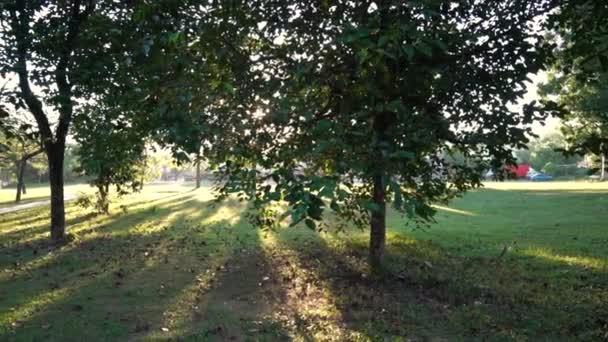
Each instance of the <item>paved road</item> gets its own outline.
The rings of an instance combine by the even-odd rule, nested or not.
[[[3,214],[14,212],[22,210],[27,209],[38,207],[51,204],[50,203],[50,199],[46,200],[31,202],[23,204],[19,204],[7,207],[0,208],[0,215]],[[66,194],[68,195],[64,195],[64,201],[67,201],[72,200],[77,198],[77,196],[76,195]]]

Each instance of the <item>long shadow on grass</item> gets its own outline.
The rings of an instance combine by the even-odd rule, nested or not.
[[[90,213],[82,213],[75,217],[67,218],[66,223],[67,229],[69,233],[78,237],[98,231],[102,227],[106,225],[112,225],[115,221],[120,221],[124,224],[135,224],[149,215],[156,213],[157,206],[161,206],[160,215],[170,213],[171,207],[192,199],[194,195],[189,194],[176,198],[173,196],[168,196],[152,200],[129,203],[128,208],[135,208],[126,213],[117,213],[111,216],[101,215],[94,215]],[[0,240],[4,246],[1,252],[3,261],[0,261],[0,266],[5,267],[12,263],[24,264],[49,253],[61,247],[55,246],[48,238],[48,216],[36,226],[22,229],[7,233],[0,234]],[[147,203],[150,208],[137,208]],[[78,212],[75,208],[71,207],[68,212],[68,216],[72,210]],[[29,239],[25,242],[20,241],[25,238]]]
[[[81,339],[163,339],[184,337],[201,340],[288,339],[292,336],[313,340],[329,336],[344,340],[357,338],[386,339],[402,337],[425,338],[462,336],[466,338],[518,338],[593,339],[601,335],[606,313],[606,271],[537,256],[475,257],[449,252],[437,243],[408,238],[406,234],[395,234],[390,239],[387,259],[393,275],[381,280],[370,278],[365,261],[366,249],[365,239],[345,237],[331,239],[315,234],[291,234],[287,231],[269,235],[275,242],[272,248],[255,230],[243,222],[242,206],[235,201],[214,207],[193,198],[185,198],[124,215],[91,231],[82,231],[80,240],[48,259],[52,261],[30,269],[0,283],[0,312],[6,312],[1,339],[63,340],[77,336]]]
[[[514,338],[587,339],[601,338],[606,332],[608,309],[605,304],[608,297],[607,275],[605,270],[592,270],[539,258],[517,259],[472,258],[450,254],[432,242],[415,240],[399,235],[391,237],[387,260],[391,274],[381,280],[369,277],[365,260],[366,244],[364,239],[338,238],[338,245],[332,245],[312,234],[306,245],[301,239],[292,240],[279,233],[280,244],[290,249],[287,253],[276,258],[281,279],[285,279],[283,286],[289,288],[294,279],[302,279],[307,286],[291,288],[289,295],[294,313],[299,313],[300,326],[319,329],[327,334],[335,334],[336,330],[327,327],[344,327],[346,341],[358,335],[375,340],[392,339],[405,336],[416,339],[437,338]],[[325,316],[314,310],[305,311],[305,307],[324,308]]]
[[[87,234],[58,253],[47,263],[0,283],[1,312],[6,312],[2,320],[1,340],[62,340],[75,338],[99,340],[151,338],[165,339],[174,336],[190,336],[222,339],[242,334],[244,327],[255,327],[255,323],[242,321],[237,313],[229,321],[222,316],[232,313],[230,306],[223,310],[217,306],[217,298],[229,298],[224,286],[215,284],[224,284],[240,259],[251,260],[248,256],[254,254],[257,247],[257,232],[247,225],[241,223],[241,215],[236,212],[221,213],[220,208],[190,197],[125,215],[98,228],[95,233]],[[208,290],[221,288],[226,297],[204,297]],[[225,208],[235,208],[237,203],[227,203]],[[258,270],[252,264],[243,270]],[[212,316],[201,320],[201,315]],[[244,316],[254,320],[255,315]],[[208,302],[206,298],[216,300]]]
[[[0,208],[4,208],[19,205],[27,204],[32,202],[48,200],[51,197],[47,196],[38,196],[34,197],[29,197],[23,198],[20,202],[16,202],[13,200],[8,201],[0,202]]]
[[[0,224],[4,226],[21,226],[25,233],[25,230],[44,228],[49,224],[49,210],[48,206],[25,209],[15,212],[0,215]],[[148,199],[137,201],[128,202],[124,205],[127,209],[134,208],[144,205],[148,205],[153,202],[161,202],[184,194],[185,192],[172,191],[171,194],[152,199]],[[70,217],[73,212],[79,211],[78,207],[70,203],[66,209],[66,217]],[[0,237],[3,237],[3,232],[0,232]],[[67,222],[68,229],[71,222]],[[28,226],[33,223],[38,223],[32,226]],[[158,193],[165,193],[159,191]]]
[[[273,306],[281,297],[277,291],[270,291],[267,286],[268,275],[273,273],[272,266],[266,259],[262,252],[262,243],[260,239],[260,232],[245,221],[246,204],[233,199],[212,205],[217,209],[212,213],[206,211],[193,213],[183,212],[176,220],[190,226],[194,234],[186,238],[199,257],[206,261],[206,266],[196,271],[195,281],[183,289],[166,311],[171,319],[164,319],[164,326],[171,327],[165,332],[156,328],[140,336],[146,339],[166,339],[171,338],[191,340],[217,341],[232,340],[284,340],[289,337],[283,326],[272,318]]]

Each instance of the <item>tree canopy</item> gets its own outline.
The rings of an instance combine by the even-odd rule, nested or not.
[[[608,3],[593,1],[568,1],[563,4],[562,9],[556,16],[553,34],[550,38],[557,42],[557,48],[554,53],[555,57],[549,77],[549,81],[541,89],[541,94],[547,98],[554,96],[561,107],[561,115],[564,120],[562,129],[567,145],[564,152],[583,155],[591,154],[604,159],[608,151],[608,28]]]
[[[513,150],[526,146],[531,121],[544,118],[546,109],[534,103],[525,105],[522,112],[511,109],[524,95],[529,74],[539,72],[550,58],[553,46],[541,37],[549,15],[556,7],[555,0],[496,2],[487,0],[458,2],[430,1],[254,1],[240,2],[163,1],[159,2],[77,2],[71,5],[20,1],[1,8],[5,27],[3,68],[21,76],[16,106],[26,105],[35,116],[47,146],[65,145],[65,134],[73,117],[80,123],[78,135],[86,145],[80,154],[87,166],[100,165],[96,153],[109,150],[100,137],[114,136],[127,142],[149,137],[162,146],[171,147],[177,160],[186,160],[201,153],[218,172],[220,193],[225,196],[235,193],[252,201],[257,210],[256,223],[271,225],[287,220],[293,225],[301,222],[313,229],[326,229],[325,211],[332,211],[338,225],[349,223],[371,227],[370,245],[372,266],[379,268],[384,252],[386,207],[389,203],[411,221],[422,224],[433,219],[433,203],[443,202],[481,184],[483,171],[514,162]],[[56,136],[52,135],[41,103],[30,90],[27,80],[42,88],[46,105],[53,106],[60,115]],[[114,152],[127,154],[125,161],[144,150],[133,144],[134,149]],[[274,205],[284,200],[288,205],[286,211],[277,210]],[[101,105],[92,111],[87,100]]]
[[[166,123],[157,136],[193,153],[203,144],[206,157],[219,168],[221,193],[238,193],[252,200],[259,209],[258,223],[275,223],[288,217],[291,224],[302,222],[312,229],[323,229],[324,210],[331,209],[338,218],[364,226],[371,223],[372,264],[380,264],[384,249],[386,202],[414,221],[429,221],[433,214],[432,203],[445,201],[481,183],[482,170],[513,162],[512,149],[524,147],[529,123],[546,115],[532,103],[521,113],[508,109],[524,95],[526,78],[542,68],[552,48],[541,39],[543,16],[553,9],[552,1],[517,1],[497,4],[486,1],[449,3],[439,1],[317,2],[282,1],[272,2],[252,1],[245,4],[212,6],[214,17],[199,20],[198,30],[181,35],[184,60],[202,60],[176,78],[160,87],[152,86],[157,115]],[[459,152],[465,157],[466,163],[449,163],[442,155]],[[289,204],[287,212],[279,214],[271,205],[282,200]]]

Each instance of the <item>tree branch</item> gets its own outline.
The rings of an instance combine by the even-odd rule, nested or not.
[[[74,43],[78,36],[82,22],[92,13],[95,7],[95,0],[89,0],[83,12],[80,11],[82,0],[76,0],[72,6],[68,27],[68,32],[62,49],[60,53],[55,75],[57,85],[59,90],[60,114],[56,133],[57,141],[64,145],[66,135],[67,135],[73,112],[72,95],[71,86],[67,77],[70,57],[74,49]]]
[[[29,14],[26,8],[24,0],[20,0],[16,2],[16,9],[11,12],[12,22],[17,44],[17,61],[15,66],[19,79],[19,87],[23,98],[31,113],[34,117],[38,125],[45,147],[53,143],[53,136],[48,119],[43,110],[41,101],[34,94],[31,89],[27,67],[29,34]]]

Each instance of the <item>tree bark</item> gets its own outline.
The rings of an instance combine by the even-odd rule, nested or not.
[[[65,219],[64,196],[63,161],[64,163],[64,146],[54,144],[47,148],[47,156],[49,164],[49,174],[51,193],[51,239],[54,241],[62,241],[65,237]]]
[[[197,158],[196,165],[196,189],[199,189],[201,185],[200,176],[201,178],[201,167],[200,158]]]
[[[386,166],[387,130],[390,124],[392,114],[384,112],[382,113],[377,113],[374,119],[374,127],[375,141],[374,154],[375,162],[373,174],[373,188],[372,201],[374,205],[371,211],[370,224],[370,243],[369,248],[370,266],[373,273],[378,274],[382,273],[385,250],[386,238]]]
[[[377,175],[374,177],[373,198],[373,203],[375,204],[375,208],[371,213],[370,248],[370,266],[373,273],[381,273],[385,252],[386,236],[386,196],[383,177],[382,175]]]
[[[18,175],[16,194],[15,202],[18,203],[21,201],[22,190],[25,195],[25,189],[23,180],[26,164],[26,160],[22,158],[18,163]]]
[[[108,200],[109,192],[109,184],[99,184],[98,187],[99,196],[98,203],[98,209],[104,214],[109,214],[109,198]]]
[[[39,154],[44,150],[40,149],[30,153],[24,155],[18,163],[18,176],[17,189],[16,198],[15,202],[20,202],[22,194],[26,194],[26,187],[23,179],[27,163],[28,160]]]
[[[601,158],[601,167],[600,180],[603,181],[605,180],[605,154],[602,153]]]

